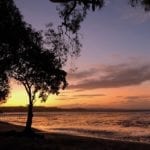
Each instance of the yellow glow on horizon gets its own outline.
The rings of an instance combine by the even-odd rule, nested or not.
[[[10,83],[11,87],[9,97],[7,99],[6,103],[1,104],[1,106],[27,106],[29,102],[28,100],[28,96],[26,92],[24,87],[20,84],[16,84],[16,83],[13,79]],[[54,95],[50,95],[47,101],[46,102],[42,102],[42,104],[40,100],[37,100],[34,105],[37,106],[48,106],[55,105],[55,97]]]
[[[130,103],[121,103],[125,101],[124,97],[135,96],[142,96],[149,95],[150,84],[149,83],[145,83],[138,86],[132,86],[117,88],[108,88],[102,89],[88,90],[77,92],[73,90],[65,90],[60,92],[60,95],[56,96],[57,95],[50,95],[46,102],[41,103],[41,101],[37,100],[35,104],[36,106],[40,106],[61,107],[86,107],[91,107],[110,108],[126,108],[132,106],[136,106],[136,108],[138,104]],[[12,87],[10,95],[7,102],[1,105],[2,106],[27,106],[28,104],[28,96],[23,86],[13,83],[11,87]],[[91,96],[89,95],[98,95],[96,96]],[[148,106],[144,105],[143,108]]]
[[[18,90],[20,91],[16,91],[11,94],[8,99],[6,103],[2,104],[2,106],[27,106],[29,102],[28,100],[28,96],[24,90]],[[35,104],[33,105],[38,106],[49,106],[53,105],[51,106],[55,105],[55,96],[51,95],[50,95],[46,102],[41,102],[40,100],[36,100]]]

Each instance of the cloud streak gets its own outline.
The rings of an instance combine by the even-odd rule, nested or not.
[[[150,103],[150,96],[140,96],[136,95],[138,96],[130,96],[124,97],[121,101],[121,105],[125,106],[130,109],[134,107],[134,108],[138,109],[142,108],[145,109],[149,109]]]
[[[96,97],[107,96],[104,94],[82,94],[78,95],[74,95],[74,97]]]
[[[128,86],[139,85],[146,81],[149,81],[150,79],[150,64],[140,65],[136,66],[124,64],[121,65],[107,66],[105,68],[95,69],[95,70],[93,78],[91,78],[91,72],[85,71],[85,75],[84,77],[84,72],[82,72],[82,76],[83,77],[79,78],[80,73],[74,75],[74,76],[78,76],[78,79],[80,79],[77,84],[73,84],[68,87],[71,89],[84,89],[89,90],[103,88],[115,88]],[[99,75],[100,73],[100,72],[104,75]]]
[[[68,96],[66,95],[62,95],[58,98],[55,100],[74,100],[83,98],[87,98],[98,97],[102,97],[107,95],[103,94],[79,94],[77,95]]]
[[[89,70],[81,71],[77,73],[70,73],[68,74],[68,78],[72,80],[75,79],[80,79],[87,78],[87,77],[95,75],[98,71],[100,69],[96,68],[90,68]]]
[[[123,98],[128,102],[133,102],[131,103],[135,102],[139,102],[137,103],[141,102],[145,101],[143,102],[148,101],[150,102],[150,96],[128,96]]]

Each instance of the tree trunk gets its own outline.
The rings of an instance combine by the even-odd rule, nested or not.
[[[32,125],[33,111],[33,105],[31,101],[30,104],[28,106],[28,112],[27,119],[26,123],[25,132],[30,133],[32,132],[32,127],[31,129]]]

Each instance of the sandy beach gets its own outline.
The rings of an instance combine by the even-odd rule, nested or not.
[[[142,143],[131,142],[102,139],[93,138],[76,136],[68,135],[64,134],[48,133],[42,133],[38,130],[35,129],[35,131],[40,133],[40,134],[42,136],[28,137],[24,136],[18,133],[23,130],[22,126],[13,125],[8,123],[2,122],[0,122],[0,149],[7,150],[13,149],[14,150],[25,150],[29,149],[36,150],[135,150],[150,150],[150,144]]]

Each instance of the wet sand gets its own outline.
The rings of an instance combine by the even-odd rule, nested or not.
[[[8,123],[0,122],[0,149],[3,150],[28,150],[26,149],[35,150],[150,150],[150,144],[123,141],[115,140],[101,139],[85,137],[76,136],[63,134],[53,133],[44,133],[40,131],[35,129],[35,131],[40,135],[38,136],[32,136],[30,137],[20,134],[24,127],[10,124]]]

